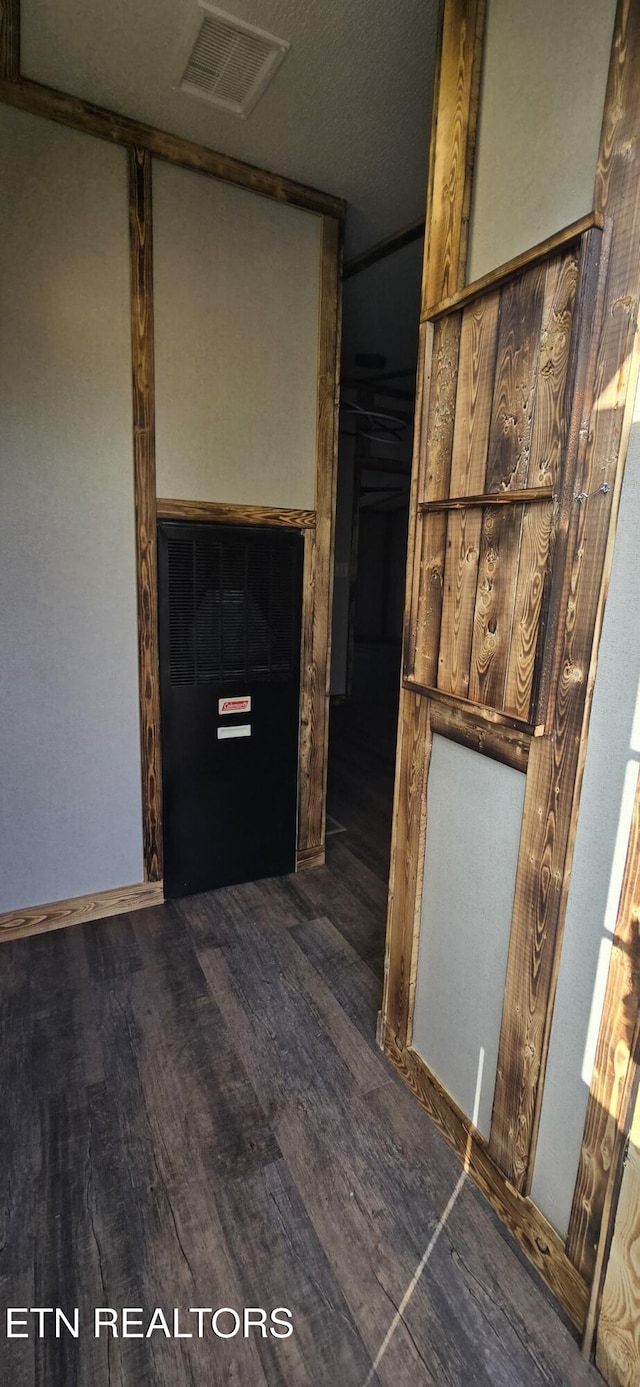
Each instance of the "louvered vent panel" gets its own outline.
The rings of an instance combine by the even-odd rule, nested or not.
[[[265,536],[255,536],[248,542],[230,537],[222,543],[206,537],[186,540],[170,537],[168,541],[169,648],[170,683],[188,685],[239,680],[271,680],[291,677],[298,654],[296,647],[297,568],[295,550]]]
[[[191,94],[198,95],[243,116],[248,114],[286,54],[289,44],[208,6],[179,85]]]

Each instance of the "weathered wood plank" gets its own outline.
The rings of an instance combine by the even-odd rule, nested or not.
[[[20,78],[20,0],[0,0],[0,79],[9,83],[17,83]]]
[[[567,1253],[586,1280],[601,1290],[604,1246],[599,1247],[606,1203],[610,1201],[629,1118],[629,1106],[638,1058],[638,1043],[640,1036],[640,939],[638,927],[640,916],[640,783],[637,779],[633,815],[612,947],[579,1163],[567,1240]]]
[[[330,664],[330,647],[338,425],[340,333],[341,329],[340,288],[341,237],[338,221],[327,217],[323,221],[320,285],[320,313],[318,359],[318,413],[316,443],[315,528],[305,531],[302,645],[301,729],[299,753],[299,811],[298,850],[309,858],[311,850],[323,851],[325,832]]]
[[[574,252],[549,262],[546,278],[539,365],[533,422],[528,480],[531,487],[554,486],[559,476],[567,429],[567,385],[578,273],[578,254]],[[505,682],[504,709],[520,717],[529,718],[537,657],[540,650],[541,618],[553,538],[553,507],[528,505],[524,511],[509,653]]]
[[[499,295],[492,293],[467,309],[462,318],[450,484],[450,496],[476,495],[484,489],[498,331]],[[466,697],[469,693],[469,672],[482,519],[481,510],[471,509],[451,513],[446,523],[446,556],[444,576],[443,607],[437,676],[438,688]]]
[[[521,771],[526,773],[531,737],[502,725],[497,726],[469,711],[447,706],[433,700],[430,712],[431,731],[461,744]]]
[[[159,666],[157,597],[157,528],[156,505],[154,331],[151,158],[144,150],[130,149],[129,154],[129,200],[134,476],[138,617],[138,645],[143,813],[143,855],[146,881],[160,881],[163,869]]]
[[[0,941],[8,941],[93,920],[97,920],[133,910],[159,904],[163,899],[162,882],[147,882],[133,885],[13,911],[0,915]]]
[[[534,410],[540,363],[540,340],[547,266],[536,266],[522,278],[506,285],[500,293],[500,319],[485,482],[486,492],[520,489],[528,484]],[[503,709],[512,628],[516,578],[520,555],[523,509],[519,504],[512,510],[486,508],[482,520],[468,694],[473,701]]]
[[[445,328],[433,331],[428,327],[421,331],[422,370],[423,378],[419,380],[414,441],[413,479],[410,502],[410,538],[406,579],[412,585],[407,595],[408,617],[405,621],[405,672],[411,672],[422,682],[436,683],[441,624],[446,550],[446,515],[436,512],[420,520],[416,512],[420,502],[441,500],[449,495],[461,322],[453,317]]]
[[[640,82],[640,3],[623,0],[618,7],[594,195],[596,208],[607,216],[611,234],[606,279],[596,298],[600,319],[595,313],[590,328],[595,354],[592,398],[570,428],[579,433],[582,448],[575,494],[589,498],[570,503],[567,555],[554,654],[552,733],[532,744],[511,939],[490,1148],[498,1164],[519,1188],[528,1188],[536,1140],[566,901],[567,884],[574,841],[596,663],[612,555],[619,498],[638,377],[637,313],[640,294],[640,204],[637,197],[637,170],[640,159],[640,108],[636,97]]]
[[[212,502],[199,502],[177,499],[157,498],[157,514],[159,519],[183,519],[193,521],[201,520],[219,524],[260,525],[304,529],[312,529],[315,525],[316,518],[314,510],[301,510]]]
[[[114,143],[146,151],[155,157],[205,173],[283,203],[340,220],[344,217],[345,205],[343,200],[247,164],[171,133],[160,130],[73,96],[23,78],[19,82],[0,78],[0,102],[49,119]]]

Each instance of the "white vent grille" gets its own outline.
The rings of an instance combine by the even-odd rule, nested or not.
[[[183,90],[245,117],[250,113],[288,51],[290,44],[210,6],[201,4],[199,9],[205,13],[199,19],[194,43],[192,34],[188,59],[181,63],[179,86]]]

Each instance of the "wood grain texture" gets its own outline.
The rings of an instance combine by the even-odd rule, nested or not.
[[[640,1094],[637,1099],[634,1121],[630,1135],[621,1184],[598,1324],[596,1364],[610,1387],[637,1387],[640,1378],[640,1102]]]
[[[640,783],[636,783],[634,808],[602,1012],[579,1164],[567,1239],[567,1254],[596,1292],[601,1291],[606,1239],[605,1204],[610,1204],[630,1117],[630,1105],[639,1057],[640,1016]]]
[[[491,725],[485,718],[474,713],[438,702],[434,699],[431,703],[430,714],[431,733],[436,733],[520,771],[526,774],[531,737],[508,727]]]
[[[160,904],[163,900],[162,881],[145,883],[109,890],[0,914],[0,943],[124,913]]]
[[[458,695],[448,693],[434,686],[424,685],[412,678],[403,677],[403,686],[409,691],[420,694],[443,706],[474,714],[485,722],[489,728],[493,727],[496,731],[501,728],[519,731],[538,738],[544,733],[544,727],[533,724],[485,704],[476,702]]]
[[[635,1],[618,6],[594,200],[598,210],[606,214],[610,229],[610,246],[603,249],[603,270],[607,274],[596,299],[601,316],[590,324],[594,356],[591,398],[571,427],[581,435],[576,495],[584,493],[590,499],[569,504],[567,553],[554,652],[552,735],[532,746],[508,968],[491,1143],[495,1159],[518,1186],[526,1189],[535,1146],[558,965],[600,633],[611,563],[619,498],[638,377],[637,311],[640,292],[640,208],[637,197],[637,170],[640,163],[640,109],[636,98],[640,77],[640,5]]]
[[[9,83],[17,83],[20,78],[20,0],[0,0],[0,80]]]
[[[325,216],[343,219],[345,207],[343,200],[247,164],[171,133],[159,130],[89,102],[23,78],[20,83],[0,79],[0,101],[16,108],[39,115],[108,141],[141,150],[172,163],[199,171],[280,202]]]
[[[554,490],[550,487],[537,487],[486,494],[453,496],[437,501],[422,502],[419,506],[420,513],[425,514],[454,511],[462,511],[472,508],[487,509],[493,507],[512,506],[520,502],[541,502],[552,499]]]
[[[498,332],[499,296],[494,294],[478,300],[462,316],[451,468],[449,489],[451,497],[474,496],[484,490]],[[469,668],[473,629],[482,518],[480,510],[455,507],[446,524],[446,555],[442,603],[448,617],[442,624],[437,673],[437,686],[445,691],[469,697]]]
[[[551,1289],[578,1330],[583,1327],[587,1303],[587,1286],[566,1255],[562,1240],[532,1202],[518,1194],[493,1162],[483,1139],[431,1072],[421,1057],[409,1047],[402,1048],[387,1026],[384,1037],[384,1051],[399,1071],[446,1140],[513,1235],[523,1251]]]
[[[325,831],[331,634],[331,617],[337,460],[341,315],[340,278],[341,246],[340,224],[333,218],[324,217],[321,253],[318,377],[315,504],[316,528],[305,530],[302,647],[301,726],[299,756],[299,812],[298,851],[323,848]]]
[[[435,320],[449,313],[456,312],[487,292],[501,287],[522,272],[576,242],[587,232],[595,227],[602,229],[604,224],[603,211],[592,211],[560,231],[466,286],[459,291],[431,307],[423,316],[430,320]]]
[[[486,7],[486,0],[446,0],[442,14],[438,77],[434,98],[425,240],[425,256],[422,297],[423,312],[432,304],[457,291],[464,283],[466,267],[472,180]]]
[[[547,265],[535,266],[524,276],[504,286],[500,296],[500,316],[484,490],[488,492],[519,490],[528,485],[534,412],[540,364],[540,344]],[[473,701],[504,709],[506,678],[510,653],[514,603],[524,511],[518,504],[511,510],[484,510],[479,541],[478,575],[474,614],[468,694]]]
[[[145,880],[161,881],[163,866],[162,825],[162,791],[160,757],[160,710],[157,593],[157,547],[155,457],[155,398],[151,158],[144,150],[130,149],[129,154],[129,199],[134,475],[134,493],[136,528],[139,677],[143,816],[143,853]]]
[[[445,515],[438,511],[419,522],[417,513],[420,503],[443,500],[449,495],[461,326],[460,319],[452,319],[434,331],[428,324],[421,329],[421,347],[414,441],[413,476],[415,481],[410,498],[410,537],[407,579],[410,584],[405,611],[405,624],[403,669],[421,682],[436,684],[443,601],[447,524]]]
[[[305,529],[314,528],[316,521],[315,511],[278,508],[254,505],[243,505],[234,503],[206,502],[164,498],[157,498],[157,519],[167,519],[197,521],[205,521],[218,524],[247,525],[258,525]]]

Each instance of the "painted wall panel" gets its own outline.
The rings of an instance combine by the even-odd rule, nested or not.
[[[436,735],[433,744],[428,782],[425,871],[412,1044],[466,1114],[474,1119],[482,1135],[489,1136],[510,928],[526,777],[520,772]]]
[[[531,1196],[560,1233],[566,1234],[576,1176],[610,952],[622,880],[640,752],[640,577],[638,569],[638,535],[640,531],[640,391],[637,400],[623,487],[610,588],[605,613],[596,680],[574,858]]]
[[[0,630],[0,912],[141,881],[143,875],[138,701],[130,354],[127,181],[125,152],[88,137],[5,107],[0,108],[0,293],[2,308],[0,343]]]
[[[480,104],[468,270],[468,283],[592,210],[593,188],[615,12],[615,0],[537,0],[534,8],[528,0],[489,0]]]
[[[305,508],[314,507],[319,286],[321,218],[191,172],[156,161],[153,168],[158,495],[186,499]]]

